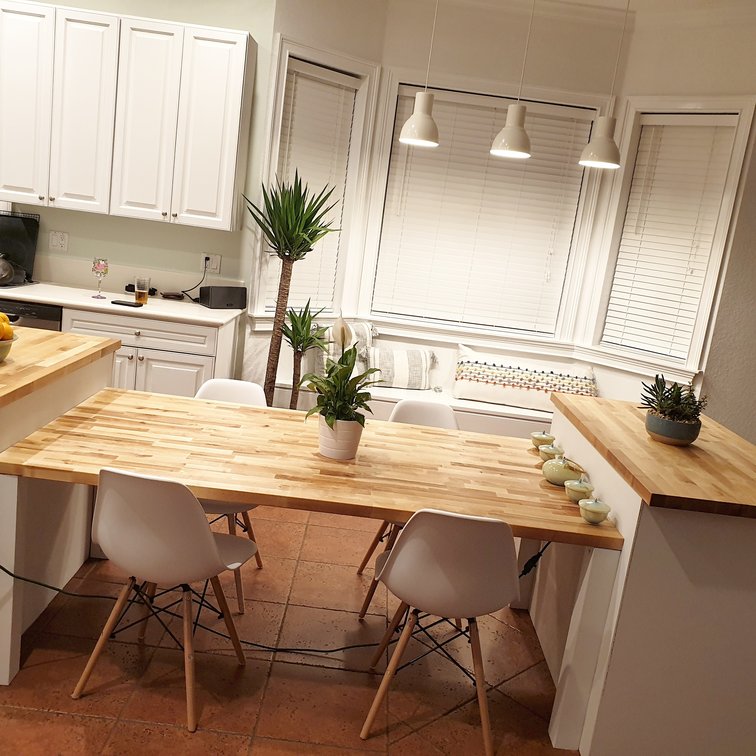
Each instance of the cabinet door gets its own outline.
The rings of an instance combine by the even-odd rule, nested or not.
[[[46,205],[49,168],[54,19],[54,7],[27,3],[8,2],[0,0],[0,200],[37,205]]]
[[[137,350],[132,347],[121,347],[115,354],[114,364],[112,378],[110,386],[114,388],[127,389],[134,389],[136,380]]]
[[[183,38],[183,26],[150,21],[122,18],[121,23],[120,45],[110,213],[116,215],[169,221]]]
[[[248,34],[186,27],[184,39],[171,216],[174,222],[227,230],[231,228],[237,153],[239,142]]]
[[[194,355],[190,355],[147,349],[139,349],[137,356],[136,390],[183,396],[194,396],[199,387],[213,375],[213,358]]]
[[[49,202],[51,206],[102,213],[108,213],[110,189],[118,48],[118,17],[59,8],[56,12],[52,121],[49,187]]]

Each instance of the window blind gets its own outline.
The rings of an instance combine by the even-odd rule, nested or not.
[[[328,203],[338,202],[331,214],[333,228],[341,228],[347,177],[356,92],[360,81],[353,77],[290,58],[286,77],[277,171],[278,179],[293,181],[295,169],[316,195],[325,185],[335,187]],[[288,306],[301,307],[310,299],[312,309],[332,309],[341,242],[341,233],[337,231],[326,235],[305,258],[294,264]],[[265,311],[274,311],[280,273],[280,260],[272,255],[266,279]]]
[[[500,159],[489,154],[491,143],[505,122],[506,106],[493,98],[437,92],[433,114],[439,126],[441,145],[433,150],[407,148],[398,142],[399,131],[413,109],[413,90],[403,87],[399,94],[372,305],[372,312],[442,322],[495,327],[544,334],[555,332],[583,178],[578,159],[590,133],[592,111],[559,106],[529,105],[526,126],[532,145],[532,157],[525,161]]]
[[[734,117],[701,115],[701,125],[692,124],[688,114],[685,125],[674,125],[673,116],[666,116],[663,124],[642,121],[638,148],[603,331],[602,343],[638,350],[681,360],[687,359],[695,327],[713,244],[735,134]]]

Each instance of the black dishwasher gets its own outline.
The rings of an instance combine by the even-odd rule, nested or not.
[[[12,325],[58,331],[61,331],[62,310],[61,306],[14,300],[0,298],[0,311],[7,314]]]

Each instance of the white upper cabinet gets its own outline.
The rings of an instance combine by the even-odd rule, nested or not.
[[[124,19],[122,25],[111,208],[112,214],[227,230],[232,227],[243,107],[248,34]]]
[[[118,17],[27,3],[0,2],[0,200],[108,213],[118,47]]]
[[[46,204],[49,169],[52,92],[54,8],[48,6],[0,1],[0,200],[33,204]]]
[[[109,211],[109,200],[118,55],[118,17],[60,8],[56,12],[52,121],[49,185],[49,204],[55,207],[105,213]]]

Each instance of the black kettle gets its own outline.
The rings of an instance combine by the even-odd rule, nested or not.
[[[10,260],[6,259],[5,254],[0,251],[0,286],[9,285],[20,284],[24,282],[26,274],[23,268]]]

